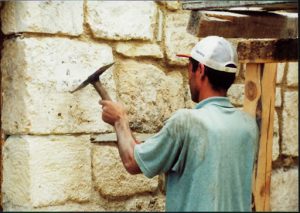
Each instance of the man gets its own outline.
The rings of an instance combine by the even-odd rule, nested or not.
[[[256,155],[258,136],[258,130],[255,118],[233,107],[226,95],[228,89],[234,81],[237,68],[237,57],[236,52],[228,41],[221,37],[209,36],[198,42],[192,50],[190,55],[177,55],[181,57],[188,57],[190,61],[188,67],[189,83],[192,100],[198,103],[194,109],[181,109],[174,113],[167,121],[164,127],[155,135],[143,143],[139,143],[132,137],[126,113],[121,104],[109,101],[99,101],[103,108],[102,120],[114,126],[116,131],[120,156],[127,171],[132,174],[142,173],[150,178],[161,173],[167,173],[166,200],[166,211],[251,211],[251,181],[253,166]]]

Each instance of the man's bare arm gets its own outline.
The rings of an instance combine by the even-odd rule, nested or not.
[[[127,171],[131,174],[135,174],[142,173],[138,165],[135,160],[134,155],[134,149],[135,145],[140,142],[135,140],[130,129],[128,119],[124,107],[120,104],[115,102],[109,101],[103,101],[99,101],[102,106],[103,111],[102,116],[103,121],[112,125],[115,129],[117,135],[118,147],[119,153],[124,166]]]

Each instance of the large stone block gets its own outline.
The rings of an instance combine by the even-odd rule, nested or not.
[[[159,45],[155,44],[142,44],[138,43],[134,44],[135,43],[118,43],[116,47],[116,51],[121,54],[125,56],[132,57],[148,57],[159,58],[163,58],[163,54],[161,50]]]
[[[14,40],[9,40],[4,43],[3,57],[1,61],[3,98],[2,121],[3,128],[6,134],[40,134],[98,132],[99,133],[112,131],[111,127],[103,122],[101,118],[100,107],[98,103],[100,97],[91,85],[71,95],[70,91],[74,89],[91,74],[100,67],[113,61],[112,48],[105,44],[93,44],[62,38],[32,38],[18,39]],[[112,68],[104,73],[101,78],[104,85],[114,100],[116,96],[115,85],[113,80]]]
[[[299,210],[299,195],[298,172],[298,168],[294,168],[288,170],[282,169],[274,170],[272,171],[271,182],[271,194],[270,201],[271,209],[272,211],[285,212],[298,212]]]
[[[115,145],[93,145],[92,165],[93,169],[93,177],[95,188],[99,191],[102,196],[111,198],[112,197],[129,197],[139,193],[153,192],[158,189],[158,176],[151,179],[146,178],[143,174],[135,175],[130,175],[125,169],[119,156],[118,149]]]
[[[165,23],[165,43],[166,53],[168,61],[169,64],[174,65],[186,65],[188,62],[188,60],[177,57],[176,54],[183,53],[189,54],[194,45],[196,44],[199,39],[199,38],[193,36],[186,31],[186,29],[188,22],[190,13],[191,12],[187,11],[185,12],[167,13]]]
[[[157,67],[150,64],[146,64],[130,60],[126,60],[119,64],[117,68],[118,89],[120,101],[123,102],[128,112],[131,127],[135,132],[153,133],[157,132],[162,126],[164,121],[169,117],[171,113],[184,106],[183,78],[180,72],[171,72],[167,75]]]
[[[64,34],[77,36],[83,33],[83,1],[14,1],[9,1],[5,3],[4,7],[1,12],[2,26],[2,30],[4,34],[8,34],[22,32],[49,33],[54,34]]]
[[[172,11],[175,11],[181,9],[181,5],[182,6],[180,2],[181,1],[175,0],[169,1],[161,0],[157,0],[156,2],[161,5],[165,6],[168,9]]]
[[[298,66],[298,62],[290,62],[288,63],[287,80],[287,85],[290,86],[298,86],[298,73],[299,71]]]
[[[278,84],[282,83],[285,70],[286,66],[286,62],[282,62],[284,63],[278,63],[277,66],[277,70],[276,83]]]
[[[272,153],[272,160],[275,161],[279,156],[280,151],[279,148],[279,121],[278,114],[275,110],[274,115],[274,119],[273,132],[273,136]]]
[[[287,155],[298,156],[298,130],[299,132],[298,123],[298,91],[289,91],[284,93],[283,115],[283,119],[282,124],[283,124],[282,133],[282,153]]]
[[[13,206],[34,207],[57,205],[65,202],[69,200],[77,202],[82,202],[90,200],[91,186],[91,156],[89,136],[10,136],[4,144],[3,151],[3,182],[2,187],[4,210],[12,208]]]
[[[114,40],[129,40],[133,39],[152,40],[154,37],[154,31],[156,20],[157,7],[155,3],[151,1],[87,1],[87,21],[92,31],[94,36],[98,38],[102,38]]]

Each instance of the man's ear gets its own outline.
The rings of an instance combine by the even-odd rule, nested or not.
[[[200,62],[198,67],[200,74],[200,78],[202,78],[206,75],[204,75],[205,66],[201,63]]]

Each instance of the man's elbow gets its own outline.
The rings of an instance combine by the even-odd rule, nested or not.
[[[126,171],[132,175],[139,174],[141,173],[141,171],[139,167],[134,158],[133,158],[129,160],[126,160],[128,161],[124,163],[124,168],[125,166]]]

